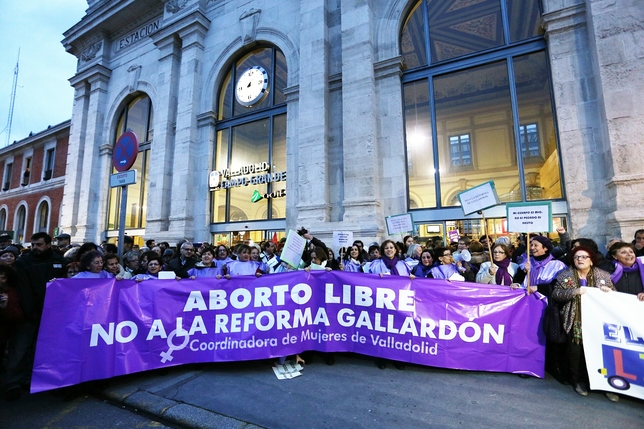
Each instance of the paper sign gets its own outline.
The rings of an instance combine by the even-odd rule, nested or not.
[[[303,370],[302,364],[297,363],[297,364],[291,361],[287,361],[281,365],[274,365],[273,370],[277,378],[281,380],[287,379],[291,379],[302,375],[301,371]]]
[[[285,245],[280,256],[281,260],[286,262],[296,269],[299,265],[302,258],[302,254],[306,245],[306,239],[298,234],[293,230],[289,230],[285,244]]]
[[[158,279],[162,280],[173,279],[173,280],[176,279],[176,275],[175,272],[171,271],[160,271],[158,274]]]
[[[454,242],[458,242],[460,238],[460,233],[458,229],[454,230],[452,230],[448,231],[448,236],[450,243]]]
[[[347,247],[352,245],[354,240],[352,231],[333,231],[333,244],[334,248],[338,249],[342,247]]]
[[[386,223],[389,235],[406,233],[413,231],[413,220],[411,214],[408,213],[404,214],[386,217]]]
[[[493,180],[480,185],[462,192],[458,194],[458,196],[464,215],[466,215],[480,211],[501,204],[495,188]]]
[[[509,203],[506,205],[507,215],[507,228],[508,232],[517,232],[521,233],[538,232],[550,232],[552,229],[552,211],[550,202],[539,202],[537,203]]]

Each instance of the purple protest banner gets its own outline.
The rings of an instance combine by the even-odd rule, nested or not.
[[[537,294],[530,295],[501,286],[390,276],[337,272],[300,272],[261,276],[243,276],[231,279],[151,280],[138,283],[127,280],[72,279],[56,280],[48,285],[36,353],[31,389],[33,393],[89,381],[182,364],[263,359],[291,355],[307,350],[327,352],[351,352],[435,367],[517,373],[544,377],[544,341],[540,320],[546,305]]]

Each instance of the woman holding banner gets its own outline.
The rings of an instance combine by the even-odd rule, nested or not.
[[[610,251],[611,256],[615,259],[615,267],[611,277],[617,291],[630,294],[636,295],[640,301],[644,301],[644,263],[636,257],[635,251],[632,244],[622,242],[618,242],[611,246]]]
[[[433,278],[431,271],[434,266],[434,261],[432,253],[430,249],[422,250],[420,257],[420,262],[413,268],[412,273],[415,277],[426,278]]]
[[[113,278],[116,277],[103,269],[104,264],[102,254],[96,250],[90,250],[83,254],[80,260],[80,264],[81,272],[76,275],[73,279],[92,278],[98,279]]]
[[[518,264],[511,262],[511,255],[509,247],[504,244],[495,244],[492,249],[493,263],[489,262],[482,263],[476,277],[476,283],[503,285],[510,286],[513,284],[513,279],[519,268]]]
[[[237,247],[237,252],[238,259],[227,263],[225,270],[222,266],[222,271],[225,272],[224,276],[230,280],[231,276],[250,275],[255,275],[259,277],[263,274],[260,268],[260,262],[255,262],[250,260],[251,248],[247,244],[243,244]]]
[[[411,276],[410,270],[408,266],[404,261],[399,259],[397,255],[398,251],[396,244],[391,240],[385,240],[380,247],[381,258],[371,262],[368,269],[368,273],[380,274],[380,276],[388,275]]]
[[[350,247],[345,255],[346,259],[342,261],[340,265],[340,269],[346,272],[363,272],[362,267],[364,264],[363,255],[358,246],[354,244]]]
[[[214,261],[216,251],[211,246],[205,246],[201,252],[201,261],[199,262],[187,272],[189,278],[193,280],[197,278],[221,278],[221,270]],[[176,278],[180,280],[180,277]]]
[[[594,251],[588,247],[578,246],[571,250],[572,266],[562,271],[557,275],[555,288],[552,292],[552,299],[562,304],[560,311],[562,317],[564,329],[568,335],[568,358],[569,380],[577,394],[583,396],[588,396],[588,380],[582,341],[581,310],[581,295],[585,294],[588,287],[596,287],[605,292],[615,290],[609,274],[595,266],[598,259]],[[616,402],[620,399],[616,394],[607,392],[606,396],[611,402]]]
[[[528,280],[532,291],[538,291],[545,296],[549,296],[551,287],[556,279],[557,274],[567,267],[564,263],[554,258],[551,253],[554,247],[550,239],[544,236],[537,235],[532,237],[530,243],[530,260],[524,263],[524,269],[517,272],[514,279],[513,288],[521,287],[527,289]]]

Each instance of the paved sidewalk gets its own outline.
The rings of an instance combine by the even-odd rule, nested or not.
[[[390,367],[380,371],[369,357],[336,353],[336,364],[328,367],[318,355],[308,362],[302,376],[291,380],[277,380],[268,361],[258,361],[195,365],[171,368],[164,374],[158,370],[114,379],[103,393],[109,398],[153,414],[170,423],[195,428],[390,428],[465,427],[588,428],[642,428],[644,420],[644,401],[622,396],[619,403],[610,403],[601,392],[593,392],[586,398],[577,395],[570,386],[561,385],[549,376],[545,379],[521,379],[517,375],[449,370],[409,365],[402,371]]]

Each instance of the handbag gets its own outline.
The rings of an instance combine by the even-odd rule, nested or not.
[[[559,308],[554,302],[548,304],[544,313],[543,328],[547,341],[560,344],[565,343],[567,339],[567,335],[565,331],[561,320]]]

